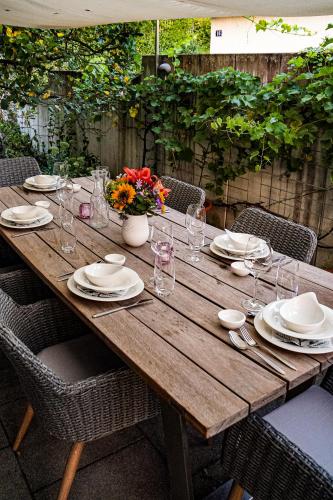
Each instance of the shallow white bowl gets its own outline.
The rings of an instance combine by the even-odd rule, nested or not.
[[[325,314],[318,301],[315,293],[311,292],[308,292],[289,300],[284,303],[280,309],[280,315],[290,330],[300,333],[306,333],[317,330],[325,322]]]
[[[95,263],[85,267],[85,273],[89,281],[94,285],[103,287],[109,285],[114,275],[120,271],[121,267],[117,265],[106,263]]]
[[[246,276],[250,274],[250,270],[247,268],[246,267],[243,261],[234,261],[236,262],[232,262],[230,266],[231,267],[231,271],[235,274],[242,277]]]
[[[73,192],[75,193],[79,191],[80,191],[81,187],[81,185],[79,184],[74,183],[73,186]]]
[[[19,220],[29,220],[33,219],[38,216],[38,215],[40,211],[38,207],[30,205],[26,205],[28,206],[19,206],[11,208],[11,212],[13,216],[14,219]]]
[[[246,319],[246,318],[245,314],[238,310],[226,309],[227,310],[223,310],[219,311],[218,315],[220,322],[222,326],[228,329],[235,329],[239,328],[245,323]]]
[[[125,264],[126,258],[124,255],[120,254],[109,254],[104,257],[105,262],[109,263],[114,265],[121,266]]]
[[[50,175],[40,174],[42,175],[37,175],[33,177],[34,181],[33,179],[34,184],[42,186],[50,186],[55,184],[56,183],[56,179],[54,176]]]
[[[50,207],[50,202],[45,200],[39,200],[41,201],[37,201],[33,204],[36,205],[37,207],[41,207],[47,209]]]
[[[260,238],[254,238],[251,243],[251,247],[249,248],[247,247],[249,238],[251,238],[253,235],[245,233],[240,233],[232,232],[228,230],[226,230],[227,236],[228,234],[229,239],[233,246],[236,250],[253,250],[258,247],[261,242]]]

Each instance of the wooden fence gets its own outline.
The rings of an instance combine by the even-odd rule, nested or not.
[[[259,173],[248,173],[232,182],[226,183],[221,203],[214,206],[209,213],[209,221],[219,227],[228,226],[241,209],[248,204],[258,204],[275,213],[312,227],[320,235],[328,233],[333,226],[333,191],[328,167],[313,163],[305,166],[302,171],[285,176],[283,166],[277,164]],[[142,165],[143,142],[135,128],[133,120],[129,119],[117,121],[116,117],[110,116],[102,118],[98,132],[88,131],[89,150],[100,158],[102,164],[117,172],[125,165],[136,167]],[[263,82],[270,81],[275,74],[284,71],[291,54],[243,54],[231,55],[189,55],[180,57],[181,67],[195,74],[202,74],[229,66],[259,76]],[[148,154],[147,163],[156,163],[160,174],[168,173],[188,182],[196,184],[198,177],[198,173],[193,166],[185,163],[176,171],[171,170],[166,157],[160,148],[157,152],[151,143],[151,150]],[[36,130],[37,135],[48,145],[48,106],[43,106],[32,120],[26,122],[21,117],[21,127],[28,131]],[[319,248],[317,258],[317,264],[333,269],[333,250]],[[143,58],[143,74],[153,74],[155,70],[155,57],[148,56]],[[331,231],[320,245],[333,246],[333,235]]]

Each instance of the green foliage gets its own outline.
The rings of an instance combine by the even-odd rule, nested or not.
[[[8,158],[20,156],[32,156],[36,158],[40,161],[44,161],[44,155],[39,152],[36,141],[29,136],[29,134],[22,132],[14,114],[10,114],[5,118],[0,114],[0,158]]]
[[[206,18],[196,18],[192,19],[160,20],[160,54],[169,54],[171,50],[183,54],[209,53],[210,45],[210,19]],[[143,55],[151,55],[155,53],[155,21],[144,21],[136,24],[137,28],[143,36],[137,38],[136,45],[138,52]]]
[[[323,48],[309,50],[291,59],[287,72],[276,76],[272,82],[262,85],[259,79],[247,73],[229,68],[198,76],[177,69],[165,79],[153,76],[148,77],[141,83],[132,88],[131,109],[136,109],[136,124],[141,133],[152,133],[156,142],[162,145],[168,153],[170,162],[178,169],[183,162],[194,164],[201,169],[201,181],[211,176],[205,187],[221,195],[224,182],[250,171],[258,171],[270,165],[276,160],[284,160],[288,172],[301,169],[305,163],[314,162],[314,145],[318,143],[322,164],[333,166],[333,51]]]
[[[281,18],[275,18],[271,20],[261,19],[260,18],[257,22],[253,16],[244,17],[256,25],[255,26],[257,32],[262,31],[275,31],[286,34],[290,34],[300,36],[311,36],[315,33],[306,27],[302,26],[298,26],[297,24],[292,25],[286,22]]]

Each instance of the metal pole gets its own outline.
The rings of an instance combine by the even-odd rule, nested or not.
[[[159,64],[159,28],[160,28],[159,24],[159,20],[156,20],[155,25],[155,74],[157,75],[158,68]]]

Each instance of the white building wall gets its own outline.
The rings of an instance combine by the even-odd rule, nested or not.
[[[309,47],[314,47],[318,46],[324,37],[329,35],[330,32],[325,30],[329,22],[333,22],[333,16],[317,16],[315,17],[284,17],[283,20],[288,24],[306,27],[316,34],[312,36],[302,36],[277,32],[268,30],[264,32],[256,32],[254,23],[251,22],[243,17],[213,18],[211,21],[211,37],[210,54],[260,53],[291,53],[299,51]],[[274,18],[266,17],[266,21]],[[262,19],[262,17],[257,17],[256,20]]]

